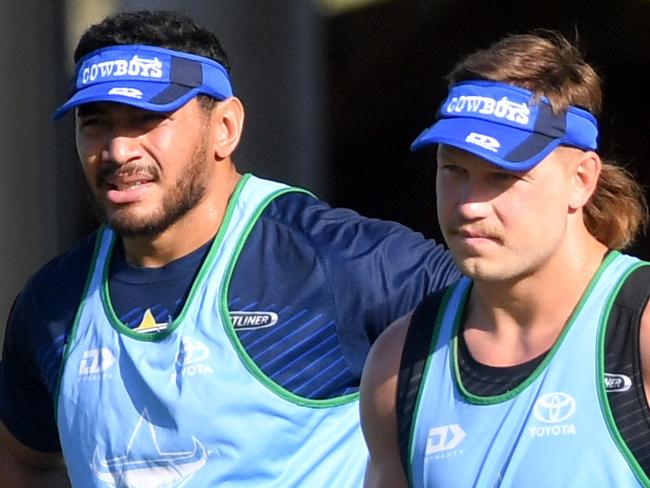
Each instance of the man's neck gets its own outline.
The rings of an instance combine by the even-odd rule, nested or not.
[[[138,236],[122,238],[127,262],[133,265],[145,267],[159,267],[188,254],[202,246],[214,237],[222,224],[228,204],[241,175],[234,170],[216,179],[214,183],[205,196],[199,203],[163,232],[154,236]]]
[[[607,252],[606,247],[590,237],[577,253],[574,248],[560,253],[531,275],[511,282],[497,283],[475,282],[469,298],[464,321],[464,336],[471,354],[479,362],[495,366],[507,366],[519,364],[542,354],[552,346],[571,317],[576,307]]]

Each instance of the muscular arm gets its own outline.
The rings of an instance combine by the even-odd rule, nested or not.
[[[397,381],[402,351],[411,313],[394,322],[378,339],[373,346],[364,367],[361,383],[360,396],[361,426],[369,450],[370,456],[366,471],[365,488],[406,488],[408,484],[400,461],[399,442],[397,436],[396,401]]]
[[[24,488],[50,488],[69,487],[70,485],[62,458],[61,453],[52,453],[37,451],[29,448],[20,443],[6,428],[0,421],[0,470],[3,486],[12,486]]]

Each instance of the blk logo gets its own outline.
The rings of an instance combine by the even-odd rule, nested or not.
[[[183,336],[181,339],[181,348],[177,357],[177,364],[184,366],[201,362],[206,360],[209,356],[210,352],[208,347],[203,343],[188,336]]]
[[[189,376],[212,374],[214,370],[205,362],[209,357],[210,351],[207,345],[199,341],[188,336],[181,337],[181,344],[179,352],[176,359],[176,366],[175,370],[170,377],[172,381],[176,381],[184,377]]]
[[[230,316],[233,326],[238,330],[244,330],[259,329],[274,326],[278,321],[278,314],[274,312],[267,312],[253,311],[251,312],[241,311],[230,312]]]
[[[465,138],[465,142],[476,145],[493,152],[497,152],[500,148],[500,144],[498,140],[492,137],[485,135],[472,132]]]
[[[462,428],[457,423],[448,425],[431,428],[428,435],[425,455],[449,451],[455,448],[459,445],[466,435]]]
[[[576,412],[576,403],[575,399],[566,393],[562,392],[553,392],[541,396],[535,403],[533,411],[536,418],[540,421],[546,423],[558,423],[568,419]]]
[[[134,88],[124,87],[116,87],[109,90],[108,94],[113,95],[120,95],[128,97],[133,98],[141,99],[143,97],[143,93],[139,90]]]
[[[605,373],[605,386],[607,392],[623,392],[627,391],[631,388],[632,384],[630,377],[622,374]]]
[[[79,374],[84,376],[102,373],[111,367],[115,363],[116,359],[110,349],[106,348],[96,349],[88,350],[83,353],[79,368]]]

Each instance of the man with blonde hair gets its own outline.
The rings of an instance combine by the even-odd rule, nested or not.
[[[389,327],[374,345],[364,368],[361,390],[362,426],[370,451],[366,487],[492,486],[648,486],[650,482],[650,415],[647,398],[650,393],[650,328],[648,263],[621,253],[645,221],[647,212],[641,189],[621,167],[603,161],[597,152],[597,116],[601,108],[601,82],[573,44],[551,31],[509,36],[467,57],[451,71],[449,94],[439,110],[436,122],[414,141],[413,149],[437,143],[437,213],[444,237],[464,277],[451,286],[424,299],[415,310]]]

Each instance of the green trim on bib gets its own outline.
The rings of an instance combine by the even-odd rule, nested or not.
[[[220,306],[225,332],[243,363],[250,373],[266,387],[281,398],[300,406],[315,408],[329,408],[347,404],[357,400],[359,396],[358,392],[327,399],[308,399],[295,394],[279,385],[266,375],[253,360],[242,345],[237,336],[231,321],[227,302],[227,298],[230,282],[237,262],[245,244],[253,228],[268,205],[275,199],[282,195],[289,193],[303,193],[314,196],[311,192],[300,188],[289,187],[277,191],[269,195],[258,207],[241,234],[239,241],[235,247],[232,257],[226,268],[225,277],[220,299]]]
[[[463,398],[470,403],[478,405],[487,405],[505,402],[515,397],[525,389],[539,377],[542,372],[552,360],[585,304],[603,272],[620,254],[618,251],[612,251],[605,258],[590,281],[586,289],[577,305],[574,309],[566,325],[541,363],[535,369],[521,384],[509,391],[499,395],[486,397],[475,395],[466,390],[462,383],[458,362],[458,344],[457,339],[460,328],[462,314],[456,314],[456,321],[452,337],[451,352],[450,356],[452,363],[454,382]],[[469,287],[466,294],[469,295]]]
[[[97,234],[92,256],[82,295],[82,299],[77,309],[71,330],[66,340],[58,375],[54,398],[54,406],[55,420],[58,416],[58,407],[60,391],[61,381],[66,364],[70,353],[69,349],[71,344],[75,344],[75,339],[82,311],[86,302],[88,290],[92,281],[96,262],[98,258],[103,240],[103,236],[106,229],[103,225],[97,232]]]
[[[607,323],[615,300],[620,290],[627,279],[632,272],[641,267],[650,265],[650,263],[644,262],[638,262],[625,272],[608,298],[599,323],[598,348],[598,357],[596,369],[597,375],[597,389],[600,406],[604,416],[606,424],[615,443],[623,456],[636,476],[639,482],[646,486],[650,486],[650,479],[646,474],[625,442],[616,424],[611,407],[608,400],[604,381],[603,380],[605,372],[605,342]]]
[[[153,342],[161,340],[173,333],[182,323],[199,289],[203,284],[224,238],[240,194],[251,175],[246,173],[239,181],[230,199],[221,224],[206,257],[200,267],[187,298],[179,315],[163,330],[151,333],[140,333],[136,332],[123,323],[116,314],[110,298],[108,280],[111,250],[107,255],[103,272],[101,294],[102,300],[108,320],[117,331],[131,338],[144,342]],[[112,247],[115,241],[113,236],[113,241]]]
[[[419,418],[417,414],[420,410],[420,405],[423,392],[426,388],[426,383],[429,377],[429,371],[431,363],[431,358],[435,351],[446,310],[449,302],[457,286],[461,286],[459,280],[455,286],[450,286],[444,295],[440,303],[434,324],[434,328],[429,346],[428,357],[422,375],[423,381],[418,390],[418,393],[413,411],[413,418],[409,435],[409,447],[408,449],[409,469],[406,474],[409,482],[409,486],[413,486],[413,476],[412,469],[414,465],[414,453],[415,435]],[[468,294],[461,298],[461,302],[459,308],[464,308]]]

